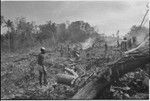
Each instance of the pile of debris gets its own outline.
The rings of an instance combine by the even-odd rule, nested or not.
[[[95,47],[85,50],[84,51],[85,55],[78,60],[70,58],[63,56],[59,56],[58,53],[53,52],[49,52],[46,58],[46,64],[48,76],[48,80],[49,84],[47,88],[41,89],[38,86],[38,74],[35,68],[36,68],[35,62],[37,54],[31,54],[23,56],[25,58],[17,58],[13,59],[7,64],[1,64],[2,70],[1,76],[2,82],[1,91],[3,95],[1,95],[1,99],[85,99],[109,99],[107,98],[114,99],[147,99],[147,93],[148,95],[147,87],[149,86],[146,79],[149,79],[149,74],[147,77],[145,72],[149,73],[149,68],[145,70],[145,66],[149,67],[149,50],[147,44],[145,48],[146,40],[137,48],[123,53],[113,47],[108,47],[107,53],[105,52],[104,47],[98,47],[100,48]],[[139,97],[141,93],[146,96]],[[143,71],[137,68],[141,67]],[[135,90],[138,89],[139,91]],[[148,40],[149,43],[149,39]]]
[[[125,74],[131,72],[135,70],[139,67],[145,67],[145,65],[149,64],[150,57],[149,54],[149,48],[147,46],[147,42],[149,42],[149,38],[148,38],[136,48],[124,53],[120,58],[115,61],[108,63],[106,63],[103,69],[101,69],[99,73],[97,73],[96,77],[91,81],[88,83],[77,92],[72,98],[73,99],[90,99],[99,98],[98,96],[102,95],[103,90],[111,87],[109,86],[115,82],[119,83],[119,78]],[[146,85],[148,85],[148,80],[149,80],[148,76],[141,82],[145,82]],[[114,95],[117,96],[118,92],[116,94],[115,91],[112,86],[111,90],[114,91]],[[128,87],[124,87],[126,88],[120,88],[123,89],[131,89]],[[145,51],[141,52],[141,49],[143,50]],[[124,96],[128,96],[127,94]],[[129,99],[131,98],[133,97],[129,97]],[[147,71],[149,71],[148,69]],[[121,80],[120,82],[122,82]],[[121,96],[120,94],[119,96]]]
[[[143,70],[139,68],[137,68],[134,72],[130,72],[124,75],[120,78],[119,79],[118,81],[112,83],[109,88],[105,89],[102,94],[97,98],[99,99],[149,99],[149,88],[148,90],[149,86],[149,82],[148,84],[149,79],[148,74]],[[144,68],[150,69],[146,66]],[[147,65],[149,65],[148,63]]]

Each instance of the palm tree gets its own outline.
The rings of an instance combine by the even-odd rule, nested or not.
[[[54,46],[56,46],[56,39],[57,41],[56,37],[58,36],[55,36],[56,28],[55,27],[55,23],[53,23],[50,21],[47,22],[50,29],[52,33],[52,39],[54,43]]]
[[[11,33],[13,29],[13,22],[10,20],[5,21],[4,19],[4,21],[6,25],[4,27],[6,26],[8,28],[9,40],[9,51],[11,52],[13,47],[12,44],[13,46],[12,40],[13,42],[12,35],[11,34],[13,33]]]

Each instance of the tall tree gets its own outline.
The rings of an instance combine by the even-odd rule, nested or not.
[[[48,21],[46,24],[40,25],[39,26],[40,31],[37,37],[37,41],[38,39],[42,44],[43,40],[48,39],[49,40],[50,39],[54,41],[51,41],[55,43],[56,41],[56,24],[51,22],[52,21]]]
[[[21,45],[19,46],[26,47],[32,46],[32,45],[34,42],[33,34],[34,30],[34,27],[33,22],[27,22],[25,18],[18,18],[16,22],[17,22],[17,29],[16,27],[17,33],[20,35],[17,35],[21,37],[19,39],[21,40],[19,40]]]
[[[73,22],[69,25],[68,30],[70,34],[70,40],[76,42],[83,42],[88,38],[92,36],[94,34],[96,34],[93,27],[91,27],[88,23],[81,21],[77,21]]]
[[[13,22],[11,20],[7,20],[6,22],[5,20],[5,23],[8,29],[9,39],[9,50],[10,52],[13,51],[13,32],[12,34],[13,28]]]

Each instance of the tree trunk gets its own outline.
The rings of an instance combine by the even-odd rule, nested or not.
[[[137,56],[133,59],[134,58],[126,57],[121,59],[111,64],[109,64],[108,68],[105,69],[104,72],[100,73],[98,76],[98,78],[92,79],[94,80],[90,82],[77,92],[72,98],[73,99],[93,99],[99,95],[101,95],[99,94],[103,92],[102,91],[106,86],[112,84],[110,83],[116,80],[118,80],[118,78],[119,78],[123,75],[134,70],[139,67],[145,65],[147,63],[149,63],[149,59],[150,59],[149,55],[147,56],[143,55],[145,56]],[[112,72],[109,72],[110,71]]]
[[[11,52],[11,36],[10,27],[9,30],[9,52]]]

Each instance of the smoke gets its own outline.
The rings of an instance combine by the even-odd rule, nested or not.
[[[137,41],[137,45],[141,44],[148,36],[148,34],[142,32],[136,36]]]
[[[86,42],[81,43],[82,47],[83,50],[87,49],[91,47],[92,47],[93,43],[95,39],[96,38],[90,38],[85,41]]]

